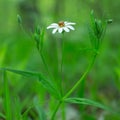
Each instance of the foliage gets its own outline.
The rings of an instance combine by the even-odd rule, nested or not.
[[[26,120],[31,119],[38,120],[55,119],[61,115],[60,119],[64,120],[70,115],[66,112],[69,105],[76,110],[83,120],[92,120],[99,119],[102,115],[105,120],[119,119],[119,114],[117,114],[119,104],[120,76],[119,62],[120,58],[119,53],[120,53],[119,40],[119,13],[118,6],[120,2],[118,0],[114,1],[96,1],[92,0],[88,1],[80,1],[62,0],[60,4],[58,0],[54,1],[55,0],[48,1],[44,0],[28,1],[29,0],[18,1],[6,0],[8,1],[0,0],[0,6],[1,10],[0,13],[1,20],[0,21],[1,25],[0,48],[0,68],[2,68],[0,71],[1,78],[0,85],[0,119],[9,119],[7,120],[17,119]],[[75,31],[71,33],[65,33],[63,38],[58,33],[54,36],[48,31],[46,31],[46,26],[53,22],[61,20],[76,21]],[[64,42],[64,51],[62,73],[59,70],[61,58],[61,38]],[[92,11],[90,14],[90,9],[94,9],[95,13]],[[111,108],[116,112],[110,112]],[[113,22],[111,25],[112,20],[108,18],[113,18]],[[18,20],[19,26],[17,26],[17,18]],[[62,84],[60,82],[62,78]]]

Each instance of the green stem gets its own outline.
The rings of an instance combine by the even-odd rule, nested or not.
[[[62,85],[62,78],[63,80],[62,76],[63,64],[64,48],[64,43],[63,38],[59,40],[56,40],[56,45],[57,51],[56,49],[57,53],[56,52],[58,59],[58,77],[57,75],[58,79],[58,84],[57,82],[61,95],[63,94]]]
[[[84,79],[88,73],[91,69],[95,61],[97,55],[96,51],[88,67],[82,76],[78,81],[72,88],[72,90],[71,88],[68,92],[62,99],[58,104],[56,107],[56,108],[52,116],[51,120],[54,120],[55,114],[56,116],[57,111],[59,108],[61,104],[62,103],[63,103],[66,98],[72,94],[72,93],[79,85]]]
[[[11,102],[10,99],[10,95],[9,91],[8,82],[6,74],[7,74],[5,70],[3,70],[3,74],[4,88],[4,102],[6,115],[6,120],[11,120],[12,115],[11,117],[12,114],[11,111],[11,105],[10,107]]]
[[[50,77],[50,73],[48,67],[48,66],[45,61],[45,59],[41,51],[40,50],[40,55],[44,65]]]
[[[58,42],[60,41],[55,41],[58,43],[56,44],[58,49],[57,48],[58,53],[56,54],[60,55],[61,53],[61,57],[58,56],[58,73],[60,76],[59,83],[61,94],[62,95],[63,94],[62,87],[62,78],[63,80],[62,75],[63,65],[64,51],[64,41],[62,38],[61,43],[61,51],[59,50],[59,46],[60,47]],[[62,103],[63,103],[62,108],[62,119],[65,120],[65,107],[63,101],[60,101],[56,107],[54,112],[51,118],[51,120],[54,120],[56,114],[61,104]],[[60,58],[60,62],[59,60]],[[59,65],[60,65],[60,66],[59,67]]]
[[[87,69],[82,76],[78,81],[67,93],[63,98],[63,102],[64,100],[65,99],[72,94],[72,93],[79,85],[84,79],[88,73],[91,69],[93,65],[96,58],[96,54],[97,55],[95,52],[95,56],[94,54],[93,58],[90,63]]]
[[[63,68],[63,64],[64,54],[64,40],[62,38],[62,40],[61,43],[62,41],[61,46],[61,52],[62,50],[61,55],[61,66],[60,71],[61,77],[60,86],[61,90],[61,94],[63,94],[62,87],[62,83],[63,77],[62,79],[62,74],[63,70],[62,72]],[[64,34],[63,33],[63,35],[64,35]]]
[[[56,114],[62,102],[63,101],[59,101],[59,102],[56,107],[54,112],[50,120],[54,120]]]
[[[61,46],[61,52],[62,50],[61,55],[61,71],[60,69],[61,77],[60,86],[61,90],[60,88],[61,92],[62,97],[63,96],[63,92],[62,85],[63,79],[62,75],[63,71],[63,67],[64,53],[64,39],[62,39],[61,43],[62,41]],[[62,103],[62,120],[65,120],[66,118],[65,109],[65,105],[66,104]],[[64,34],[63,35],[64,37]]]
[[[66,103],[62,102],[62,120],[66,120],[66,115],[65,108],[65,104]]]

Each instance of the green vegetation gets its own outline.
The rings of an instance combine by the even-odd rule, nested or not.
[[[0,34],[0,120],[103,120],[120,120],[120,111],[119,107],[120,101],[119,99],[120,95],[120,56],[119,31],[120,33],[119,21],[120,17],[119,12],[119,0],[114,1],[104,0],[99,1],[91,0],[87,1],[71,0],[23,0],[19,1],[11,0],[0,0],[0,21],[1,25]],[[57,23],[60,21],[64,21],[59,23],[60,28],[65,26],[65,21],[77,23],[73,26],[75,30],[63,29],[66,30],[60,34],[57,30],[56,34],[52,34],[52,30],[47,30],[47,27],[52,23]]]

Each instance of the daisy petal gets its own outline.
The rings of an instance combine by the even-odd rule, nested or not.
[[[64,24],[67,24],[69,22],[65,21]]]
[[[54,26],[58,26],[58,24],[57,23],[53,23],[50,25]]]
[[[62,28],[66,31],[64,32],[69,32],[70,30],[66,27]]]
[[[57,29],[53,29],[52,34],[55,34],[56,33],[58,29],[56,28]]]
[[[56,28],[56,26],[53,26],[51,25],[47,27],[47,29],[54,28]]]
[[[70,26],[65,26],[68,28],[72,30],[75,30],[74,27],[69,25]]]
[[[75,30],[75,28],[71,25],[75,25],[76,23],[64,21],[63,22],[55,23],[50,24],[47,28],[47,29],[51,29],[52,28],[53,29],[52,34],[55,34],[57,32],[62,33],[63,31],[68,32],[70,32],[70,30]]]
[[[58,31],[60,33],[62,33],[63,29],[64,28],[59,28]]]
[[[77,23],[67,22],[66,21],[65,25],[75,25]]]

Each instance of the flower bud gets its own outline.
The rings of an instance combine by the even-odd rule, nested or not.
[[[22,19],[20,15],[18,13],[17,17],[18,23],[21,24],[22,24]]]
[[[39,24],[36,28],[36,32],[39,36],[40,34],[40,28]]]
[[[114,21],[112,19],[108,19],[107,22],[109,24],[110,24]]]

